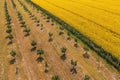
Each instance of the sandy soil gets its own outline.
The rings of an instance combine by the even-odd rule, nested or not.
[[[7,46],[8,40],[5,39],[6,34],[5,19],[4,12],[1,13],[0,14],[1,19],[4,21],[0,22],[1,27],[0,32],[2,32],[0,40],[0,80],[51,80],[52,75],[59,75],[60,79],[63,80],[83,80],[85,74],[89,75],[91,78],[91,80],[118,80],[119,76],[119,73],[113,68],[109,65],[94,52],[90,50],[88,52],[89,56],[90,54],[90,59],[86,59],[82,56],[85,52],[86,51],[82,48],[85,46],[80,40],[78,44],[80,46],[77,48],[74,47],[75,42],[74,40],[74,36],[70,36],[72,40],[67,40],[68,36],[66,30],[62,31],[64,34],[60,36],[59,33],[61,31],[59,28],[60,25],[58,23],[54,22],[54,25],[51,25],[53,22],[46,22],[46,20],[43,15],[31,6],[24,0],[20,0],[35,16],[39,21],[40,19],[40,24],[43,24],[43,30],[41,30],[41,26],[36,26],[36,24],[25,11],[18,1],[19,0],[14,0],[14,1],[17,6],[15,10],[10,0],[5,0],[7,1],[9,13],[12,19],[12,26],[13,32],[11,33],[15,36],[13,44],[8,46],[8,44]],[[35,60],[39,57],[38,56],[36,51],[31,52],[33,51],[30,50],[32,46],[30,44],[32,40],[38,41],[37,42],[37,49],[43,48],[44,52],[46,52],[42,55],[44,59],[42,62],[39,63]],[[31,31],[29,36],[25,37],[25,33],[23,31],[24,29],[22,28],[17,15],[17,11],[20,11],[26,24],[30,29]],[[11,65],[8,63],[11,58],[12,57],[8,54],[12,49],[16,50],[17,53],[16,62],[15,64]],[[70,63],[71,59],[76,60],[78,61],[77,70],[77,74],[72,74],[70,71],[71,67],[72,67]],[[63,47],[63,46],[67,48],[67,53],[66,51],[67,58],[65,61],[61,60],[60,57],[62,53],[61,54],[60,48]],[[48,33],[50,32],[54,33],[53,34],[53,40],[52,42],[48,42],[49,37]],[[44,72],[45,68],[45,62],[47,62],[49,66],[48,70],[50,71],[47,73]],[[1,9],[4,11],[4,1],[0,1],[0,4],[3,4],[3,5],[0,6],[0,10]],[[16,69],[17,68],[19,68],[19,73],[15,75]],[[100,69],[97,68],[100,67]]]

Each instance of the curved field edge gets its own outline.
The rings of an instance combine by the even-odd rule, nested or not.
[[[59,18],[55,16],[46,10],[41,7],[30,0],[25,0],[32,5],[34,5],[32,6],[37,8],[37,10],[40,10],[46,14],[61,25],[63,26],[61,27],[63,27],[76,37],[82,41],[84,43],[91,49],[97,53],[97,54],[103,58],[110,64],[115,67],[119,72],[120,70],[120,60],[114,56],[109,52],[108,52],[98,45],[92,41],[87,37],[79,31],[77,30],[72,26],[68,24]]]

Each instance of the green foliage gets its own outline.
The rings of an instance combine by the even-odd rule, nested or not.
[[[30,31],[30,29],[26,27],[24,30],[24,33],[25,31],[28,35]]]
[[[16,52],[12,50],[10,53],[11,56],[14,57],[16,56]]]
[[[90,56],[86,51],[83,55],[83,57],[89,59]]]
[[[50,19],[49,15],[48,17],[47,15],[47,19]]]
[[[66,53],[67,49],[66,47],[62,47],[61,50],[62,53]]]
[[[84,49],[85,51],[89,51],[89,48],[85,46]]]
[[[31,43],[31,44],[33,47],[37,45],[37,42],[33,40]]]
[[[23,21],[19,22],[23,25],[25,25],[25,21]]]
[[[12,31],[11,27],[10,29],[9,27],[6,31],[7,33],[11,33]]]
[[[45,66],[46,68],[49,67],[47,62],[45,62]]]
[[[53,35],[53,33],[49,32],[49,37],[52,37]]]
[[[59,30],[64,30],[64,27],[62,26],[58,27],[61,29]]]
[[[11,40],[14,38],[12,34],[10,34],[6,37],[9,38]]]
[[[11,22],[11,18],[9,14],[7,6],[7,2],[5,0],[4,7],[5,11],[5,15],[7,23],[6,22],[8,28],[9,26],[10,28]]]
[[[59,35],[63,35],[65,33],[63,32],[59,32]]]
[[[70,36],[72,34],[69,32],[67,32],[67,35]]]
[[[7,28],[11,28],[11,25],[7,25]]]
[[[71,60],[71,65],[76,66],[77,66],[77,61]]]
[[[49,67],[47,62],[45,62],[45,71],[43,72],[47,73],[48,71],[48,67]]]
[[[60,80],[59,76],[57,75],[53,76],[52,76],[51,80]]]
[[[90,77],[87,75],[85,75],[84,80],[90,80]]]
[[[79,41],[75,38],[74,41],[77,42]]]
[[[16,5],[13,0],[11,0],[12,2],[13,8],[16,8]]]
[[[44,54],[44,50],[43,49],[39,49],[38,51],[37,49],[37,55],[41,55]]]

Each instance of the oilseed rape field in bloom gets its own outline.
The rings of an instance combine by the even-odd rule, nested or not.
[[[92,41],[94,42],[105,50],[112,54],[112,55],[116,57],[120,60],[120,1],[118,0],[32,0],[32,2],[33,2],[49,12],[55,16],[59,18],[65,22],[72,26],[83,34],[87,37]]]

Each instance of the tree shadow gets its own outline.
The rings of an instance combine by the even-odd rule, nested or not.
[[[8,36],[6,36],[5,39],[8,39]]]
[[[39,56],[36,60],[38,63],[43,61],[44,59],[44,58],[40,56],[40,58]]]
[[[40,24],[35,25],[38,26],[40,26]]]
[[[26,37],[30,35],[31,34],[26,33],[28,34],[23,35]]]
[[[47,73],[49,72],[48,69],[45,69],[44,72]]]
[[[50,38],[49,37],[48,42],[52,42],[53,40],[54,39]]]
[[[63,35],[65,33],[63,32],[59,32],[59,35]]]
[[[78,44],[76,43],[75,42],[74,47],[78,48]]]
[[[63,61],[66,60],[66,54],[62,54],[60,57]]]
[[[12,58],[9,62],[10,64],[14,64],[16,61],[15,57],[13,60]]]
[[[10,41],[6,44],[9,45],[10,45],[14,42],[12,41]]]
[[[71,38],[69,37],[67,37],[67,40],[71,40]]]
[[[77,72],[76,68],[73,67],[73,68],[69,70],[73,73],[71,74],[77,74]]]
[[[43,30],[43,28],[40,29]]]
[[[36,47],[34,47],[32,48],[31,49],[32,52],[36,50]]]
[[[20,68],[16,67],[16,71],[15,74],[18,75],[19,71],[19,69]]]

